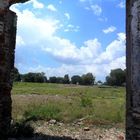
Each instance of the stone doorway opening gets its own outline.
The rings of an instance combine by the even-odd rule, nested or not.
[[[140,1],[138,0],[131,0],[126,2],[126,25],[127,45],[127,94],[127,103],[126,107],[127,113],[126,118],[126,138],[127,140],[136,139],[136,140],[140,138],[139,125],[139,114],[140,110],[139,101],[139,83],[140,79],[139,72],[139,65],[140,67],[139,60],[139,9]],[[0,20],[1,20],[0,25],[0,36],[1,44],[0,42],[1,48],[0,55],[1,59],[0,68],[1,80],[0,87],[1,87],[0,91],[1,97],[0,124],[1,136],[5,138],[7,132],[10,125],[11,115],[11,102],[10,93],[12,85],[10,78],[10,72],[13,67],[14,58],[15,38],[16,28],[15,23],[16,15],[12,12],[7,9],[4,5],[7,4],[7,1],[3,3],[3,1],[0,1],[1,3],[0,8],[1,6],[0,15],[1,15]]]

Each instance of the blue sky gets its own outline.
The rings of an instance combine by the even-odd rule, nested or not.
[[[47,77],[52,76],[64,76],[65,74],[74,75],[81,75],[88,72],[92,72],[95,76],[96,80],[100,80],[104,81],[105,78],[109,73],[111,69],[120,68],[125,69],[125,0],[71,0],[73,1],[65,0],[32,0],[24,4],[18,4],[11,7],[11,10],[15,11],[18,15],[16,49],[15,66],[19,69],[20,73],[35,72],[45,72]]]

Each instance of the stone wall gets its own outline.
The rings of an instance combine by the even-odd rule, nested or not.
[[[126,34],[127,38],[126,43],[126,55],[127,73],[127,88],[126,107],[126,140],[140,140],[140,0],[127,0],[126,3]]]
[[[9,10],[0,10],[0,140],[2,140],[6,139],[7,133],[9,129],[11,121],[11,91],[12,87],[11,74],[12,69],[13,71],[14,63],[15,46],[16,34],[16,22],[17,18],[15,13]]]

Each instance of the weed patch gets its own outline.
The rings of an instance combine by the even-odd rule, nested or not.
[[[30,109],[24,113],[24,117],[27,119],[30,119],[31,118],[35,120],[44,119],[48,120],[53,119],[59,120],[60,116],[59,118],[61,110],[60,109],[57,105],[53,104],[46,104],[48,105],[35,106]]]

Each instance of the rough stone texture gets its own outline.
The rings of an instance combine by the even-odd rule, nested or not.
[[[127,36],[126,40],[127,52],[126,50],[127,56],[126,55],[127,62],[126,60],[127,66],[127,89],[126,108],[127,112],[126,113],[126,140],[140,140],[140,0],[127,0],[126,3],[126,8],[127,6],[126,13],[126,36]]]
[[[4,10],[0,9],[0,140],[5,140],[7,136],[8,131],[10,127],[11,117],[11,91],[12,85],[11,76],[11,72],[14,66],[14,59],[16,34],[16,20],[17,18],[15,13],[9,10]]]
[[[30,0],[0,0],[0,9],[9,9],[9,7],[13,4],[19,3],[23,3],[28,1]]]

